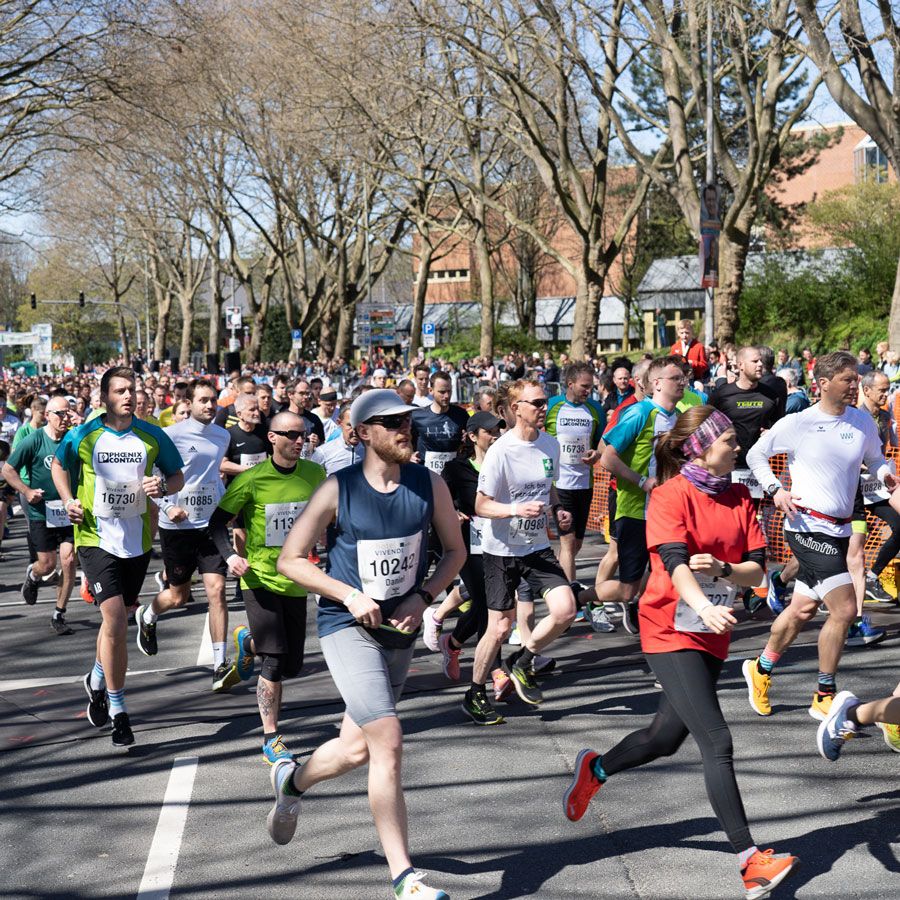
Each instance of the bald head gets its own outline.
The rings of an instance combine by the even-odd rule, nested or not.
[[[274,416],[269,425],[269,431],[276,431],[305,430],[306,425],[304,419],[297,414],[287,411],[283,411]]]

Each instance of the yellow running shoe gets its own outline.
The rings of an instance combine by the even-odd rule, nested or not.
[[[750,705],[759,716],[768,716],[773,713],[768,698],[771,681],[771,676],[760,672],[758,666],[758,657],[750,660],[745,660],[742,666],[742,671],[748,687],[748,694]]]
[[[900,725],[884,723],[876,723],[877,727],[882,731],[885,743],[895,752],[900,753]]]
[[[811,717],[819,721],[824,721],[830,712],[834,695],[828,694],[823,695],[816,692],[813,696],[813,700],[811,706],[808,711]]]

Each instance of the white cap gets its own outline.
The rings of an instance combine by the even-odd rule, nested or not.
[[[376,389],[367,391],[356,398],[351,405],[350,412],[351,425],[355,427],[359,424],[363,423],[376,416],[402,414],[413,412],[417,407],[406,404],[393,389]]]
[[[387,377],[387,371],[382,368],[377,368],[372,372],[372,377]]]

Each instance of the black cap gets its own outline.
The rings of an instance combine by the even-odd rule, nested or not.
[[[466,424],[466,430],[473,434],[480,429],[491,430],[503,424],[503,420],[488,412],[480,411],[471,416]]]

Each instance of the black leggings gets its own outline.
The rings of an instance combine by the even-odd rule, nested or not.
[[[897,555],[900,550],[900,515],[891,506],[888,500],[882,500],[866,508],[883,520],[891,528],[891,533],[883,543],[871,568],[872,574],[879,575],[884,569]]]
[[[452,634],[453,639],[462,647],[476,633],[479,640],[487,630],[488,614],[484,575],[483,558],[480,554],[469,555],[466,562],[460,572],[460,576],[470,596],[470,608],[460,616]]]
[[[608,775],[636,767],[676,752],[690,732],[701,750],[707,793],[714,811],[735,852],[739,853],[754,846],[734,772],[732,758],[732,738],[719,706],[715,687],[724,662],[702,651],[680,650],[675,652],[647,654],[646,658],[664,690],[657,713],[648,727],[631,733],[602,757],[602,767]]]

